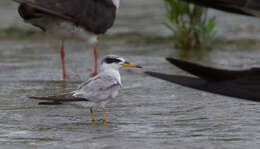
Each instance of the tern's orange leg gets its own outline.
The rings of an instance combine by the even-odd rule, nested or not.
[[[106,118],[105,110],[103,109],[102,108],[103,118],[103,123],[108,123],[109,122]]]
[[[97,123],[97,120],[95,119],[94,112],[93,108],[91,106],[90,111],[90,115],[93,123]]]
[[[64,45],[64,41],[60,41],[62,42],[61,45],[60,53],[62,66],[62,74],[63,80],[67,77],[65,65],[65,56]]]
[[[92,76],[96,76],[98,73],[98,57],[99,53],[98,52],[98,47],[96,42],[93,49],[94,55],[94,73],[93,71]]]

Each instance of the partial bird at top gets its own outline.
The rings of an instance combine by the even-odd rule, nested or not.
[[[185,1],[199,5],[206,7],[214,8],[215,9],[224,11],[234,13],[251,16],[255,16],[260,17],[260,4],[259,0],[183,0]]]
[[[97,41],[96,35],[103,34],[110,28],[111,28],[115,20],[117,10],[119,7],[120,0],[13,0],[21,4],[18,9],[20,15],[24,20],[24,21],[33,25],[52,35],[57,39],[61,40],[61,47],[60,52],[62,64],[63,76],[64,80],[67,76],[65,66],[64,40],[71,38],[72,35],[77,34],[84,31],[86,36],[94,45],[95,66],[93,76],[97,75],[97,60],[98,56]]]

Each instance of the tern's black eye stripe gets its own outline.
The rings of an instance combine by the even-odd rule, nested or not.
[[[112,63],[118,63],[123,62],[119,59],[113,58],[107,58],[106,57],[105,62],[109,64]]]

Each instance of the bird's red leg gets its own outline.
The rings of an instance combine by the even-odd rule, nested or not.
[[[94,73],[93,71],[92,76],[96,76],[98,73],[98,54],[99,56],[98,51],[98,47],[96,42],[94,45],[93,51],[94,53]]]
[[[62,74],[63,80],[67,77],[65,65],[65,55],[64,46],[64,42],[62,39],[61,44],[61,46],[60,53],[62,65]]]

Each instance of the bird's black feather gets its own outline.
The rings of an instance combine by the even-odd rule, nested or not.
[[[152,72],[145,72],[150,76],[178,84],[188,87],[200,90],[218,94],[227,96],[234,97],[260,102],[260,68],[254,68],[246,70],[236,70],[238,71],[220,69],[209,67],[204,66],[172,58],[167,58],[171,63],[183,70],[197,77],[183,76],[171,74],[167,74]]]
[[[250,16],[255,16],[257,15],[252,12],[248,11],[245,9],[252,10],[260,11],[260,3],[256,1],[259,1],[257,0],[184,0],[184,1],[192,3],[206,7],[214,8],[215,9],[224,11],[233,13],[245,15]]]

